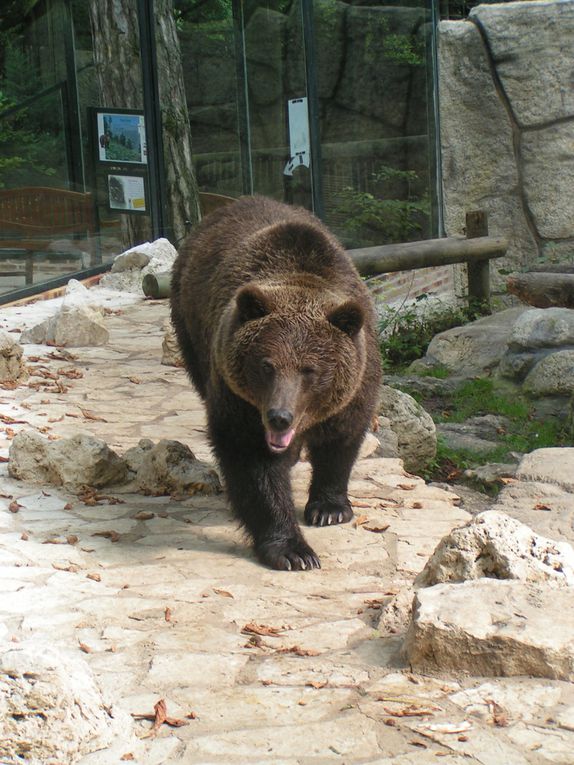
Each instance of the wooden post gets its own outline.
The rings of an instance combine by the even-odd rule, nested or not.
[[[483,312],[488,312],[490,308],[490,295],[489,260],[467,262],[469,304],[471,308],[476,308]],[[466,235],[467,239],[488,236],[488,223],[487,212],[480,210],[468,212],[466,215]]]

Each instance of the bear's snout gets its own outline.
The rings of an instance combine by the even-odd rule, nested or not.
[[[293,422],[293,415],[288,409],[281,409],[273,408],[268,410],[267,415],[267,421],[271,429],[277,432],[282,432],[288,429]]]

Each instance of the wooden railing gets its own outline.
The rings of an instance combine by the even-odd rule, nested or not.
[[[466,237],[451,237],[398,244],[392,244],[347,251],[359,271],[364,276],[375,275],[462,263],[466,263],[468,268],[468,295],[470,303],[488,308],[490,299],[490,287],[489,264],[490,259],[503,257],[506,253],[508,245],[504,238],[488,236],[487,214],[482,211],[473,211],[466,214]]]

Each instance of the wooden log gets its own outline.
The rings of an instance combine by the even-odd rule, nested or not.
[[[361,249],[350,250],[349,254],[361,274],[372,275],[466,262],[486,261],[504,256],[507,249],[507,241],[500,237],[480,237],[472,239],[450,237],[406,243],[385,245]]]
[[[536,266],[529,267],[529,272],[536,272],[559,273],[574,274],[574,264],[548,264],[544,265]]]
[[[574,274],[542,272],[529,272],[509,275],[506,282],[508,292],[517,296],[522,301],[538,308],[559,307],[574,308]]]

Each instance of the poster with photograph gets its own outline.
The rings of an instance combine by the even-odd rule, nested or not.
[[[147,213],[147,204],[145,190],[145,179],[143,175],[108,174],[107,178],[109,207],[112,211]]]
[[[97,110],[96,115],[97,145],[99,162],[147,164],[147,151],[145,135],[145,121],[142,113],[116,112],[112,110]]]

